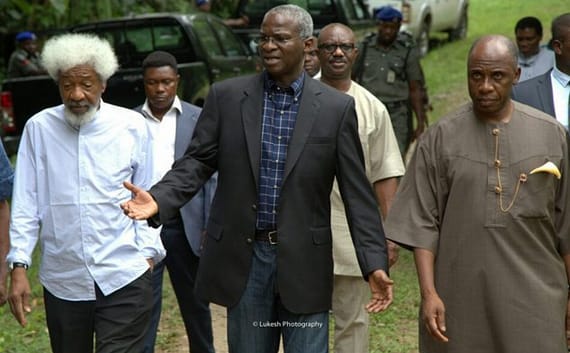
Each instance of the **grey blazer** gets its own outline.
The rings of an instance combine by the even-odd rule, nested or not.
[[[514,86],[512,92],[512,99],[535,108],[552,116],[555,117],[554,102],[552,93],[551,70],[550,70],[544,74],[520,83]]]
[[[366,178],[353,98],[306,76],[295,127],[290,139],[278,207],[277,231],[279,235],[276,285],[283,305],[294,313],[312,313],[326,311],[331,307],[333,276],[332,241],[330,219],[330,193],[336,175],[348,217],[348,222],[363,276],[377,269],[388,271],[386,244],[376,201],[370,184]],[[216,170],[219,174],[217,190],[213,201],[197,277],[196,289],[199,296],[209,301],[230,307],[238,302],[246,286],[251,266],[257,212],[263,97],[263,74],[239,77],[216,83],[211,87],[188,150],[159,183],[149,190],[159,205],[159,215],[150,220],[164,223],[176,215],[178,208],[191,198]]]
[[[200,256],[201,248],[203,241],[203,233],[206,228],[207,221],[209,217],[211,202],[216,189],[217,179],[217,173],[211,177],[189,202],[180,208],[180,215],[184,226],[184,230],[188,241],[195,255]],[[184,154],[189,145],[202,108],[195,106],[181,100],[182,110],[177,117],[175,143],[175,160],[181,158]],[[133,109],[142,114],[142,105]],[[159,155],[154,158],[160,158]]]

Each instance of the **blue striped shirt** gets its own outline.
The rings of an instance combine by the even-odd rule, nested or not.
[[[261,145],[261,159],[260,163],[257,220],[257,229],[275,229],[277,223],[278,203],[287,154],[287,149],[296,121],[305,75],[304,71],[288,88],[279,87],[265,72]]]

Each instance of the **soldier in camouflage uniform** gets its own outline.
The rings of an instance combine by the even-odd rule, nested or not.
[[[409,34],[399,32],[402,18],[402,13],[391,7],[386,6],[381,8],[375,15],[378,26],[378,32],[369,37],[362,59],[358,80],[363,86],[381,100],[388,109],[401,153],[404,157],[412,138],[417,138],[424,130],[427,122],[424,102],[423,75],[419,60],[419,55],[413,40]],[[413,110],[417,119],[417,129],[413,131]]]

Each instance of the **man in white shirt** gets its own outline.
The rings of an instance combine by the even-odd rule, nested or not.
[[[189,350],[193,353],[214,353],[213,334],[209,303],[197,297],[194,290],[204,232],[209,215],[211,201],[216,188],[217,174],[215,174],[195,196],[180,209],[177,219],[161,226],[160,236],[163,244],[167,251],[167,257],[162,261],[157,263],[153,271],[153,313],[143,353],[153,353],[161,313],[163,273],[166,266],[175,292],[186,330]],[[153,183],[159,181],[170,169],[175,160],[180,158],[189,146],[201,109],[178,98],[176,94],[179,80],[176,57],[164,51],[155,51],[147,56],[142,63],[144,84],[146,99],[143,105],[134,108],[145,116],[152,142],[154,157]]]
[[[518,84],[513,87],[512,98],[517,101],[529,105],[554,117],[568,130],[569,124],[570,104],[569,100],[570,92],[570,12],[559,16],[552,21],[552,44],[555,55],[555,66],[551,71],[527,81]]]
[[[524,17],[517,22],[515,29],[516,42],[519,50],[518,61],[521,71],[519,82],[522,82],[545,73],[553,67],[554,63],[554,52],[545,46],[540,45],[543,35],[543,30],[541,22],[535,17]]]
[[[24,129],[18,152],[18,161],[15,173],[10,231],[11,249],[7,258],[11,268],[10,307],[21,326],[26,326],[25,314],[31,311],[30,290],[26,270],[31,264],[33,249],[39,239],[41,247],[40,281],[43,285],[47,325],[53,352],[93,352],[93,343],[97,353],[120,352],[141,353],[150,318],[152,305],[151,271],[154,263],[162,259],[165,253],[156,232],[143,223],[126,219],[117,205],[131,196],[121,185],[126,179],[150,187],[152,158],[147,127],[143,118],[134,111],[104,103],[101,98],[108,79],[118,68],[117,58],[108,42],[93,35],[67,34],[49,40],[43,49],[42,60],[49,74],[57,83],[63,104],[43,110],[29,119]]]
[[[351,70],[358,53],[355,43],[355,36],[350,28],[340,23],[327,24],[321,31],[318,40],[318,55],[321,67],[320,81],[354,97],[358,122],[358,131],[363,150],[366,174],[370,183],[374,190],[382,218],[386,216],[398,185],[397,178],[403,175],[405,170],[398,145],[387,109],[375,96],[351,79]],[[370,295],[367,284],[361,276],[355,250],[351,240],[344,206],[336,179],[331,194],[331,220],[333,240],[334,279],[332,307],[335,320],[334,339],[334,353],[368,353],[368,333],[369,319],[365,307]],[[390,266],[396,261],[398,248],[394,243],[388,242]]]

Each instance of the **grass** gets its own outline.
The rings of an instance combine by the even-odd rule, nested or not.
[[[538,17],[542,22],[545,29],[544,41],[548,40],[550,22],[556,15],[569,11],[568,0],[545,0],[538,2],[531,0],[471,0],[469,14],[469,31],[467,40],[450,43],[444,42],[441,35],[436,42],[441,44],[438,48],[430,52],[422,61],[432,103],[434,109],[430,114],[431,123],[468,100],[466,85],[466,56],[473,39],[489,33],[503,34],[514,39],[514,25],[519,18],[530,15]],[[370,351],[374,353],[410,353],[417,352],[417,317],[419,301],[418,287],[411,253],[402,250],[399,263],[394,267],[391,273],[396,282],[395,293],[395,301],[388,312],[371,316]],[[33,289],[33,311],[28,317],[29,325],[21,329],[12,316],[8,306],[0,307],[0,353],[28,353],[49,352],[49,342],[46,328],[41,288],[37,280],[37,260],[29,273]],[[175,352],[185,333],[173,293],[167,278],[165,278],[165,295],[162,321],[157,343],[157,347],[160,352]]]

